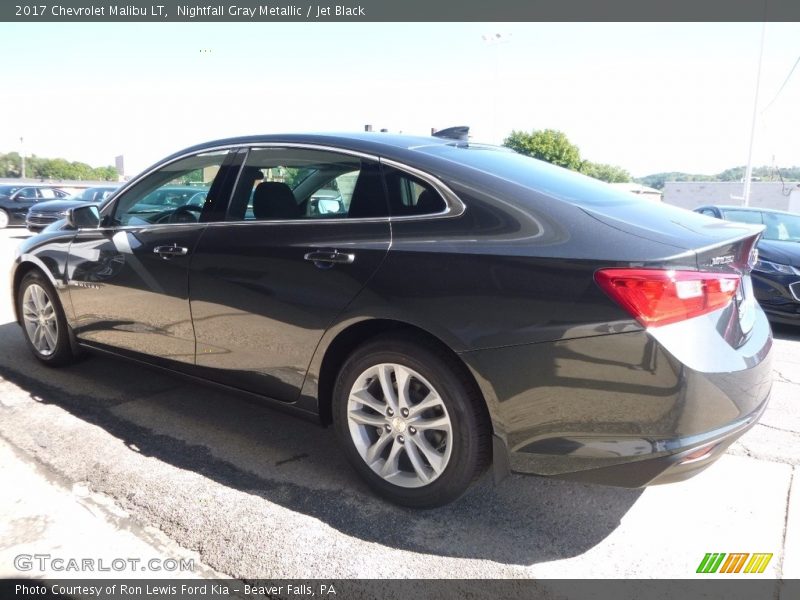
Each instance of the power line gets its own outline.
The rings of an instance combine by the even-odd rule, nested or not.
[[[761,115],[777,100],[783,90],[800,62],[800,57],[799,55],[796,61],[790,71],[777,93],[770,103],[761,111]]]

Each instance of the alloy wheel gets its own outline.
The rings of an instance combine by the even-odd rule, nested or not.
[[[55,352],[58,339],[58,324],[55,306],[45,289],[37,283],[32,283],[24,290],[22,302],[22,312],[26,333],[35,350],[43,356],[50,356]]]
[[[357,451],[366,464],[385,481],[404,488],[419,488],[432,483],[444,472],[451,458],[453,428],[449,414],[441,397],[432,384],[415,370],[399,364],[381,363],[368,368],[357,377],[349,393],[347,404],[347,417],[350,436]]]

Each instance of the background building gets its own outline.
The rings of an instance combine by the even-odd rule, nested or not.
[[[663,202],[688,209],[693,209],[702,205],[712,204],[733,205],[742,205],[743,183],[739,182],[665,182],[663,192]],[[749,206],[757,208],[767,208],[800,213],[800,182],[752,182]]]

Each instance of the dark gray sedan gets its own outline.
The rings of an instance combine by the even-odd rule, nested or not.
[[[510,470],[634,487],[684,478],[708,466],[763,414],[771,390],[771,330],[754,297],[750,275],[762,226],[724,222],[680,209],[644,202],[596,180],[502,149],[459,140],[364,133],[347,135],[267,135],[220,140],[188,148],[161,161],[124,186],[106,205],[69,209],[65,221],[22,243],[12,271],[16,314],[32,354],[46,365],[68,365],[83,350],[104,351],[196,377],[335,428],[344,453],[368,485],[391,501],[414,507],[439,506],[456,498],[489,468],[499,477]],[[162,195],[175,200],[161,204],[147,200]],[[177,186],[196,190],[173,194]]]

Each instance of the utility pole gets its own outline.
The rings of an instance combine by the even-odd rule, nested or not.
[[[766,20],[762,26],[759,56],[754,100],[750,142],[747,165],[744,179],[743,198],[743,207],[749,206],[752,174],[752,158],[755,134],[760,82],[766,25]]]

